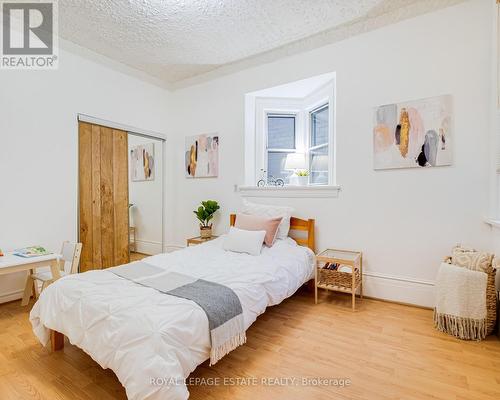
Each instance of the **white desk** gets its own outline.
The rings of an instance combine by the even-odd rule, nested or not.
[[[16,256],[12,252],[0,257],[0,275],[5,274],[23,271],[28,271],[28,274],[34,274],[34,268],[50,266],[52,275],[55,281],[61,277],[60,273],[59,260],[62,256],[59,254],[53,254],[42,256],[27,258]],[[25,287],[21,304],[23,306],[28,304],[34,289],[34,284],[28,275]]]

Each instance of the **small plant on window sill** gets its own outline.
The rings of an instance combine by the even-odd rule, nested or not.
[[[295,177],[290,177],[296,179],[290,179],[291,183],[293,180],[296,181],[296,185],[302,186],[306,186],[308,185],[309,177],[309,171],[307,170],[298,170]]]

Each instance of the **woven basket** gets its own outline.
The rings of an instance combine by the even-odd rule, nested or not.
[[[487,335],[490,335],[493,331],[495,327],[497,314],[497,299],[495,283],[496,269],[490,266],[489,270],[487,272],[488,276],[486,292],[486,300],[487,314],[486,321]]]
[[[348,272],[343,272],[336,270],[322,268],[318,270],[318,283],[322,285],[326,285],[340,287],[347,289],[352,289],[352,274]],[[359,285],[361,278],[359,269],[355,269],[355,288]]]

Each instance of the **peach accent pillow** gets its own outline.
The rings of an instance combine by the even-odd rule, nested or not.
[[[267,231],[264,239],[264,243],[269,247],[273,245],[276,238],[279,226],[282,220],[282,217],[272,218],[265,218],[253,215],[237,214],[235,223],[235,227],[239,229],[251,231]]]

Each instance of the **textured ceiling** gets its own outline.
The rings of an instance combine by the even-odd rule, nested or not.
[[[122,0],[65,0],[59,2],[59,34],[65,39],[148,74],[168,84],[173,84],[270,51],[334,29],[406,8],[419,3],[430,3],[428,0]]]

